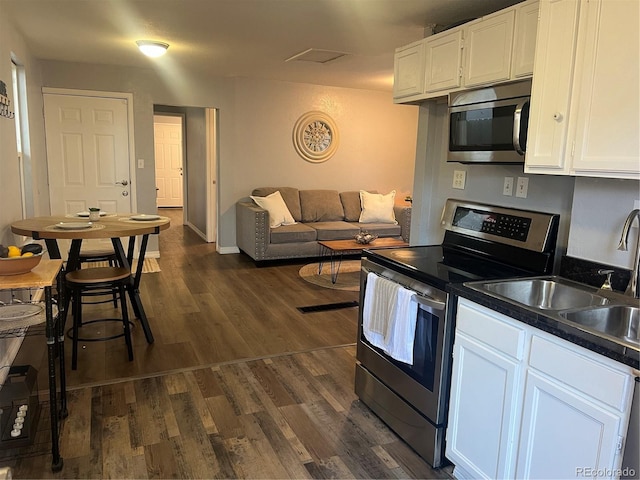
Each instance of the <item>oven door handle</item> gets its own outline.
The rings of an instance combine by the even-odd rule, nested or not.
[[[437,311],[441,312],[445,310],[446,305],[445,302],[439,301],[416,293],[415,295],[416,301],[418,304],[430,310]]]
[[[436,312],[443,312],[446,307],[446,303],[442,301],[427,296],[417,291],[394,280],[388,279],[391,281],[405,288],[414,292],[415,299],[417,303],[424,307],[428,310]],[[379,274],[361,265],[361,269],[366,275],[370,273]]]

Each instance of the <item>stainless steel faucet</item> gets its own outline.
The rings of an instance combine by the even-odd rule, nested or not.
[[[636,246],[635,257],[631,278],[625,292],[626,295],[630,295],[636,298],[639,298],[638,282],[638,278],[640,266],[640,233],[639,233]],[[640,209],[634,209],[629,214],[624,224],[618,250],[627,251],[628,249],[627,244],[629,231],[634,219],[637,217],[640,223]]]

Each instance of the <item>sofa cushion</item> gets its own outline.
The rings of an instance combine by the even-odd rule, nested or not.
[[[401,226],[397,224],[383,223],[363,223],[353,222],[352,224],[360,230],[365,231],[369,233],[378,235],[380,237],[397,237],[401,236],[402,230]]]
[[[299,192],[298,188],[286,187],[262,187],[253,190],[251,195],[261,197],[265,197],[277,191],[280,191],[282,197],[295,221],[302,221]]]
[[[313,228],[301,223],[298,223],[290,225],[283,225],[277,228],[270,229],[270,243],[274,244],[297,243],[315,241],[317,237],[317,231]]]
[[[394,190],[385,195],[379,194],[371,194],[361,189],[360,194],[362,210],[359,220],[360,223],[386,223],[397,224],[394,213],[395,195],[396,191]]]
[[[361,211],[361,206],[360,191],[348,191],[346,192],[341,192],[340,197],[344,212],[344,220],[348,222],[358,222],[360,217]],[[374,190],[370,190],[369,193],[378,193]]]
[[[344,213],[338,192],[335,190],[300,190],[300,201],[302,212],[302,221],[306,223],[309,222],[324,222],[339,221],[344,219]]]
[[[317,241],[330,240],[337,240],[352,239],[355,235],[359,233],[359,228],[352,224],[341,221],[337,221],[333,222],[318,222],[308,223],[307,225],[317,230]]]
[[[253,196],[252,194],[251,199],[259,206],[268,211],[269,215],[270,227],[274,228],[283,225],[288,225],[296,223],[282,198],[281,193],[277,191],[265,197]]]

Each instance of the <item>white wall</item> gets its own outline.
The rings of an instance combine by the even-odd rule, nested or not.
[[[14,29],[4,13],[2,4],[0,0],[0,78],[6,85],[13,109],[13,92],[11,63],[12,57],[25,68],[27,84],[27,102],[29,113],[26,120],[31,123],[31,147],[27,151],[26,161],[31,164],[30,172],[35,179],[28,178],[27,182],[37,183],[43,172],[41,159],[43,159],[44,143],[42,121],[35,120],[38,110],[42,108],[42,100],[34,93],[40,91],[38,63],[32,58],[21,37]],[[15,120],[0,117],[0,241],[3,245],[20,244],[21,239],[10,232],[10,223],[22,218],[19,165],[17,159]],[[16,339],[0,339],[0,384],[4,381],[10,365],[23,339]],[[35,212],[39,212],[40,204],[36,198]],[[40,195],[36,189],[35,196]]]
[[[134,94],[136,158],[145,158],[145,171],[138,170],[137,200],[140,212],[156,208],[153,157],[153,104],[184,106],[214,107],[219,109],[219,160],[218,165],[219,249],[235,248],[235,203],[257,187],[270,185],[343,190],[369,188],[384,192],[396,188],[399,196],[412,190],[417,111],[416,107],[393,105],[390,93],[243,78],[227,79],[185,76],[178,81],[148,69],[141,69],[47,61],[43,63],[43,83],[49,87],[130,92]],[[320,110],[332,116],[340,131],[340,147],[331,159],[321,164],[311,164],[297,156],[292,143],[292,131],[296,120],[309,110]]]
[[[572,217],[568,254],[575,257],[628,269],[633,269],[634,254],[638,238],[638,228],[632,228],[629,233],[628,252],[617,250],[625,220],[633,208],[639,208],[635,202],[640,202],[640,182],[633,180],[603,179],[581,177],[576,179],[575,192],[573,200]]]

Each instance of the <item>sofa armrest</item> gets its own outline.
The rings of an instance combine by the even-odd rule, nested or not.
[[[236,242],[239,249],[243,251],[256,261],[263,260],[270,239],[269,219],[269,215],[267,211],[251,202],[241,201],[236,203]]]
[[[411,217],[411,206],[399,205],[394,205],[394,213],[397,221],[401,228],[401,236],[405,242],[409,243],[410,239]]]

